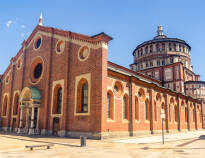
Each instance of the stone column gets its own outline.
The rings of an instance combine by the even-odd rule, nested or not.
[[[23,115],[23,108],[21,106],[20,117],[20,128],[22,128],[23,120],[22,121],[23,117],[22,119]]]
[[[34,107],[32,107],[31,120],[31,128],[34,128]]]
[[[21,106],[20,111],[20,122],[18,130],[18,133],[22,133],[23,131],[22,127],[23,125],[23,108]]]
[[[34,107],[32,107],[31,118],[31,126],[29,130],[29,135],[35,134],[34,125]]]

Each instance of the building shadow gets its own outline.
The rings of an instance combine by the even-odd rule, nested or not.
[[[155,147],[157,148],[151,147],[153,148],[148,147],[144,147],[139,149],[146,150],[150,150],[155,149],[159,150],[164,149],[168,149],[166,150],[170,149],[174,150],[178,149],[185,150],[190,150],[201,149],[205,150],[205,146],[204,148],[197,148],[193,147],[189,148],[182,147],[184,148],[179,147],[181,148],[175,147]]]
[[[60,145],[74,147],[81,147],[80,144],[80,139],[79,141],[79,145],[72,144],[66,143],[56,142],[50,141],[36,140],[39,138],[48,138],[48,139],[50,138],[59,140],[62,139],[66,139],[64,138],[57,137],[51,136],[32,136],[24,135],[10,134],[8,134],[12,136],[8,136],[7,134],[9,133],[5,134],[3,134],[1,133],[0,137],[12,139],[16,140],[20,140],[24,141],[33,142],[43,143],[56,145]],[[13,136],[24,136],[20,138],[15,137],[11,137]],[[31,140],[26,138],[34,138]]]

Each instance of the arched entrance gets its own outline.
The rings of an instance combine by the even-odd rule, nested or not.
[[[19,126],[18,133],[27,133],[30,135],[35,134],[39,134],[40,132],[38,126],[38,114],[40,106],[41,96],[39,89],[35,87],[25,87],[22,91],[20,95],[19,101],[20,103],[20,122]]]

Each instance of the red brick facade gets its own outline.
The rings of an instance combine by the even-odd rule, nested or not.
[[[134,135],[142,133],[157,133],[161,128],[160,110],[163,106],[166,114],[165,125],[167,131],[180,130],[191,130],[202,129],[202,110],[203,102],[181,93],[177,93],[162,86],[161,82],[108,61],[107,56],[108,51],[107,46],[111,38],[107,35],[103,33],[93,36],[88,36],[38,25],[27,40],[22,43],[22,47],[19,51],[16,56],[11,59],[10,64],[4,73],[1,77],[0,92],[0,126],[2,130],[13,131],[20,133],[37,134],[51,134],[63,136],[78,137],[82,135],[92,138],[98,138],[125,135]],[[108,118],[107,92],[113,97],[110,101],[110,107],[111,117]],[[4,97],[8,98],[6,104]],[[187,121],[185,119],[185,111],[187,111],[186,115]],[[177,109],[176,114],[174,110],[175,106]],[[58,92],[59,88],[63,91]],[[175,113],[177,119],[175,122]],[[84,83],[88,84],[84,87]]]

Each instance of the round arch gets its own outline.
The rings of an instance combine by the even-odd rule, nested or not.
[[[22,91],[19,98],[19,103],[20,101],[21,106],[31,107],[32,106],[37,106],[37,108],[40,104],[41,96],[40,90],[38,88],[34,87],[25,87]]]

